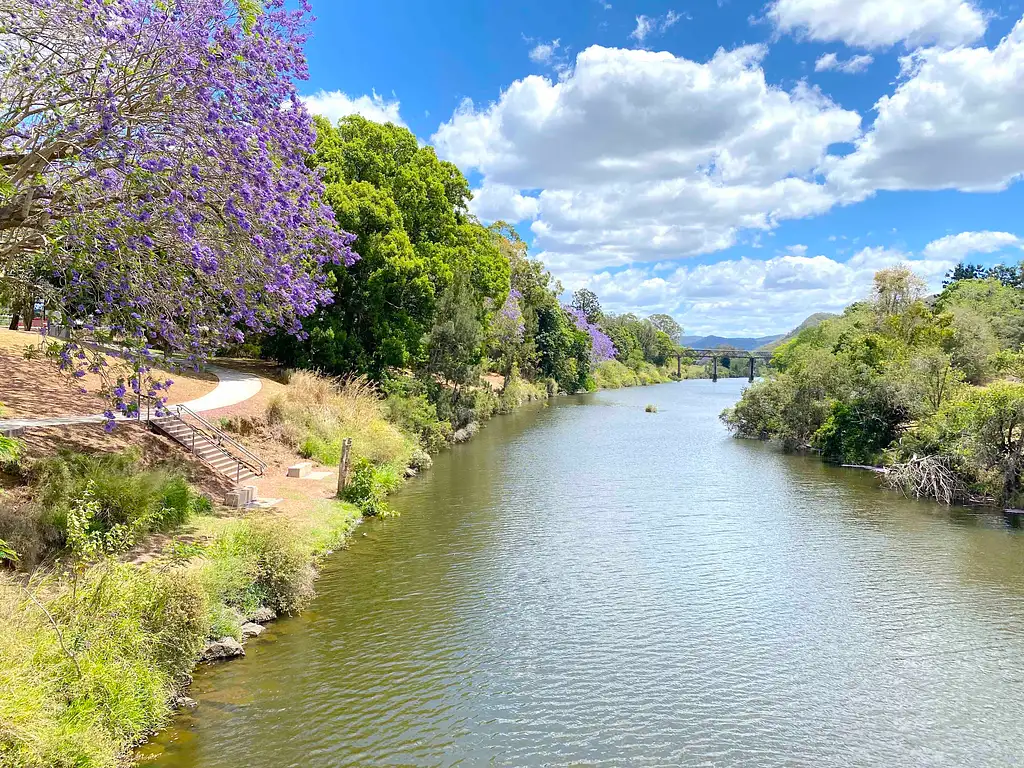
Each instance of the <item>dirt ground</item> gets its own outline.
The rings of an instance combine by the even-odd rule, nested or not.
[[[42,338],[37,332],[4,330],[0,331],[0,402],[6,406],[6,416],[10,418],[37,418],[92,415],[103,412],[108,404],[97,393],[101,385],[100,376],[89,374],[74,383],[60,373],[51,360],[39,357],[27,359],[24,352],[28,349],[38,349]],[[180,403],[195,399],[213,390],[217,384],[217,377],[207,372],[170,372],[156,369],[155,374],[162,379],[172,379],[174,383],[168,393],[170,403]],[[88,390],[86,394],[80,392],[80,386]]]

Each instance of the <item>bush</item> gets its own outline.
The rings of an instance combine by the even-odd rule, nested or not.
[[[666,371],[640,359],[635,361],[633,366],[629,366],[615,359],[599,362],[595,369],[593,378],[598,389],[616,389],[635,386],[644,386],[659,383],[664,383],[671,380]]]
[[[365,516],[387,517],[393,514],[387,504],[386,499],[389,493],[399,486],[402,479],[392,465],[377,466],[365,458],[357,461],[348,484],[344,492],[344,498],[357,505]]]
[[[446,446],[450,440],[452,431],[451,424],[439,418],[437,407],[430,399],[421,383],[409,376],[390,381],[387,386],[388,394],[384,404],[387,419],[406,432],[417,437],[421,447],[429,452],[435,452]]]
[[[0,537],[12,542],[24,557],[23,566],[30,569],[68,543],[69,519],[77,511],[78,533],[95,541],[99,550],[110,553],[128,548],[143,534],[156,530],[166,530],[183,524],[194,515],[211,509],[210,501],[193,490],[179,470],[168,468],[148,470],[142,468],[138,451],[93,456],[64,451],[56,456],[36,462],[29,472],[33,500],[8,498],[0,499]]]
[[[497,411],[504,414],[510,413],[527,402],[547,398],[547,392],[545,387],[529,382],[517,375],[513,374],[506,383],[500,395]]]
[[[236,610],[243,616],[252,614],[259,606],[266,606],[283,613],[297,613],[313,596],[313,582],[315,575],[313,547],[308,537],[286,521],[267,517],[248,519],[233,522],[219,534],[208,548],[202,568],[202,577],[207,590],[215,601],[211,621],[225,623],[225,617],[218,603]]]

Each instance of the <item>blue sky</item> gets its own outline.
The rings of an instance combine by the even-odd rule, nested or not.
[[[300,87],[311,109],[334,118],[357,110],[371,119],[398,121],[461,167],[477,193],[472,210],[485,221],[505,217],[568,288],[594,288],[610,310],[672,313],[690,333],[759,334],[786,331],[813,311],[833,311],[866,294],[875,268],[907,262],[934,286],[960,258],[987,263],[1020,261],[1024,229],[1016,224],[1024,196],[1016,180],[1024,170],[1024,25],[1018,3],[965,0],[803,0],[679,2],[608,0],[410,2],[313,0],[317,18],[307,50],[312,78]]]

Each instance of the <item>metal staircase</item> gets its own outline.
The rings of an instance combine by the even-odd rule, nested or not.
[[[163,415],[152,416],[152,409],[147,405],[146,421],[150,428],[174,440],[221,475],[232,481],[236,487],[247,481],[264,475],[267,465],[257,456],[219,429],[185,406],[181,405],[163,407]]]

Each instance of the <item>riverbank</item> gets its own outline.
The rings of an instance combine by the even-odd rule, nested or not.
[[[110,436],[95,425],[42,430],[26,435],[22,470],[9,467],[0,501],[0,528],[28,567],[51,556],[56,546],[61,557],[42,574],[0,576],[0,616],[9,629],[0,644],[0,762],[6,768],[121,765],[130,759],[130,750],[167,722],[174,707],[186,701],[192,667],[206,657],[239,654],[243,642],[260,631],[250,623],[277,614],[295,615],[310,601],[318,565],[326,553],[345,546],[362,516],[390,514],[386,499],[405,479],[431,465],[424,448],[439,426],[416,416],[416,401],[390,394],[385,400],[357,381],[339,384],[303,372],[284,381],[266,380],[259,398],[218,415],[220,426],[271,463],[261,494],[281,497],[273,509],[237,513],[210,503],[224,490],[200,463],[174,461],[174,446],[132,424],[122,425]],[[487,419],[549,396],[545,389],[516,378],[502,392],[476,397],[476,418]],[[340,436],[354,436],[355,472],[345,501],[333,500]],[[286,467],[305,457],[323,464],[312,480],[283,479]],[[476,420],[442,440],[466,441],[477,433]],[[43,458],[71,447],[79,451],[56,464]],[[184,500],[173,516],[165,515],[174,493]],[[21,519],[20,536],[12,534],[12,515]]]
[[[146,768],[255,768],[404,765],[614,766],[714,764],[724,754],[749,755],[748,764],[767,765],[1007,765],[1023,744],[1013,719],[1022,699],[1013,661],[1024,647],[1024,580],[1020,535],[992,517],[915,501],[878,490],[876,478],[731,437],[715,417],[748,383],[699,381],[554,399],[494,420],[470,442],[436,456],[434,467],[390,498],[400,519],[363,522],[346,551],[329,560],[308,611],[270,627],[244,660],[199,669],[189,693],[198,702],[140,751]]]

